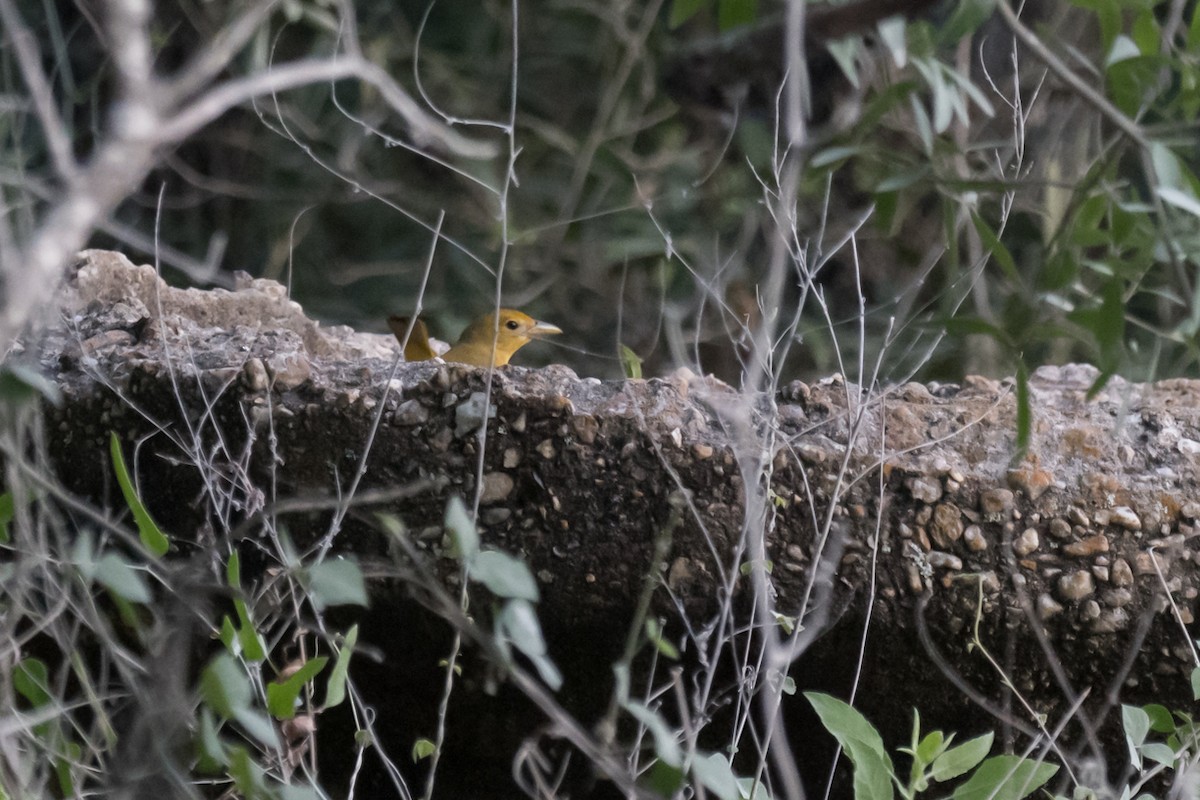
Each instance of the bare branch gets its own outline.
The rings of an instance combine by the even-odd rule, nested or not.
[[[194,132],[227,111],[251,99],[319,82],[357,78],[370,84],[377,89],[390,106],[406,120],[414,140],[421,144],[436,142],[459,155],[472,158],[486,158],[495,154],[495,146],[461,136],[440,123],[423,110],[383,69],[358,57],[345,56],[328,59],[306,59],[271,68],[269,72],[256,74],[226,83],[208,92],[166,122],[159,130],[159,139],[164,142],[177,141]]]

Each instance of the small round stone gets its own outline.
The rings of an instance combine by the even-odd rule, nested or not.
[[[1043,593],[1038,596],[1036,603],[1037,612],[1040,619],[1045,620],[1058,614],[1063,611],[1063,606],[1055,600],[1047,593]]]
[[[1072,529],[1071,525],[1067,520],[1060,518],[1055,518],[1050,521],[1048,529],[1049,533],[1056,538],[1063,539],[1070,538]]]
[[[1128,562],[1123,558],[1118,558],[1112,563],[1111,574],[1111,582],[1116,587],[1128,587],[1133,585],[1133,572]]]
[[[943,568],[953,570],[960,570],[962,567],[962,562],[960,558],[951,554],[940,551],[934,550],[928,553],[926,557],[930,566],[936,569]]]
[[[1088,570],[1078,570],[1061,575],[1057,582],[1057,595],[1065,601],[1076,601],[1081,600],[1093,594],[1095,590],[1093,575]]]
[[[988,543],[979,525],[970,525],[964,531],[963,538],[968,548],[974,552],[980,552],[987,549]]]
[[[1027,528],[1012,542],[1012,550],[1019,556],[1023,557],[1028,555],[1037,550],[1039,543],[1039,536],[1037,530],[1033,528]]]
[[[1062,550],[1065,555],[1072,557],[1087,557],[1110,551],[1108,538],[1101,534],[1094,534],[1076,542],[1072,542],[1063,546]]]
[[[998,514],[1011,510],[1014,505],[1015,494],[1009,489],[998,488],[985,491],[980,495],[980,508],[984,513],[989,515]]]

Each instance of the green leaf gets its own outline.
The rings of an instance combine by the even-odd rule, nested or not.
[[[706,755],[698,754],[692,764],[691,769],[693,777],[707,789],[723,800],[740,800],[740,793],[736,777],[733,772],[727,759],[719,754],[713,753]]]
[[[138,497],[124,460],[120,442],[114,431],[110,436],[110,452],[117,479],[125,500],[133,516],[138,529],[141,542],[154,557],[160,557],[168,551],[170,545],[169,540],[154,521]]]
[[[323,707],[327,709],[337,706],[344,700],[346,683],[349,665],[358,634],[358,626],[354,625],[346,635],[342,644],[337,653],[337,657],[329,678]]]
[[[249,611],[244,600],[237,598],[235,602],[235,608],[241,620],[241,625],[237,631],[237,640],[241,653],[248,661],[264,661],[266,657],[266,650],[265,643],[253,624],[249,615]]]
[[[279,743],[274,724],[268,716],[251,708],[239,708],[235,713],[234,718],[247,734],[269,748],[278,748]]]
[[[1028,371],[1023,359],[1018,359],[1016,375],[1016,446],[1013,460],[1020,460],[1028,450],[1031,439],[1032,425],[1032,405]]]
[[[950,43],[957,43],[962,39],[973,34],[982,24],[993,16],[996,0],[959,0],[947,21],[938,26],[937,36],[943,41]]]
[[[930,169],[926,163],[895,173],[881,181],[873,188],[876,193],[884,193],[906,189],[929,175]]]
[[[251,701],[252,691],[247,677],[235,659],[227,653],[218,653],[207,666],[201,675],[200,686],[201,695],[205,701],[217,714],[226,719],[233,719],[238,712],[248,709]]]
[[[933,731],[928,734],[920,741],[915,749],[914,758],[918,761],[924,764],[931,764],[942,752],[946,743],[944,735],[941,731]]]
[[[1023,286],[1023,280],[1008,249],[1003,244],[991,228],[978,213],[972,212],[971,216],[974,226],[980,237],[985,248],[992,256],[1009,279],[1017,286]]]
[[[74,765],[79,764],[83,752],[82,748],[77,742],[69,741],[63,744],[64,756],[54,759],[56,775],[61,795],[65,797],[72,797],[77,796],[76,785],[74,778]]]
[[[813,706],[825,727],[840,743],[854,767],[854,795],[857,800],[892,800],[894,796],[893,782],[894,767],[875,728],[855,709],[842,701],[825,694],[808,691],[805,696]]]
[[[1139,771],[1142,767],[1141,755],[1139,749],[1150,730],[1150,717],[1144,710],[1135,706],[1122,704],[1122,719],[1127,747],[1131,758],[1131,765]]]
[[[237,590],[241,590],[240,575],[240,557],[237,551],[231,553],[227,563],[226,572],[227,583],[231,589]]]
[[[753,23],[757,16],[757,0],[718,0],[718,26],[721,31],[726,31],[738,26]]]
[[[862,43],[860,37],[850,36],[826,43],[826,48],[844,74],[847,79],[855,89],[859,88],[860,79],[857,68],[858,64],[858,55],[862,49]]]
[[[219,635],[219,639],[224,645],[229,653],[236,656],[240,653],[240,644],[238,640],[238,632],[228,615],[224,615]]]
[[[140,573],[136,571],[126,562],[114,553],[107,553],[96,562],[93,577],[117,596],[134,603],[148,603],[151,599],[151,594]]]
[[[461,498],[456,495],[450,498],[445,513],[445,527],[451,534],[458,557],[469,564],[479,550],[479,536],[474,523],[471,519]]]
[[[1196,668],[1192,670],[1190,677],[1194,700],[1200,700],[1200,668]]]
[[[680,767],[671,765],[660,759],[655,759],[649,769],[639,783],[655,795],[662,798],[673,798],[684,785],[684,773]]]
[[[196,738],[197,756],[196,771],[202,774],[217,774],[229,763],[229,756],[224,745],[217,733],[215,722],[211,708],[205,707],[200,709],[200,717],[199,730]]]
[[[903,68],[906,64],[908,59],[906,36],[907,22],[903,16],[897,15],[879,21],[876,26],[880,40],[891,56],[894,65],[898,68]]]
[[[762,781],[752,777],[738,778],[738,782],[740,797],[744,800],[773,800],[766,787]]]
[[[943,782],[964,775],[983,761],[991,750],[994,739],[994,733],[989,732],[948,750],[934,760],[931,771],[934,781]]]
[[[673,732],[659,714],[648,707],[635,701],[631,701],[624,704],[625,710],[649,731],[655,743],[655,752],[659,759],[669,765],[678,768],[682,762],[682,755],[677,741]]]
[[[1151,721],[1151,729],[1159,733],[1168,734],[1175,731],[1174,719],[1169,709],[1162,705],[1158,704],[1149,704],[1142,707]],[[1195,681],[1197,671],[1193,671],[1193,681]]]
[[[709,0],[675,0],[672,4],[668,23],[670,28],[677,27],[695,15]]]
[[[502,637],[514,645],[531,660],[543,681],[553,690],[557,690],[562,684],[562,677],[557,668],[549,658],[540,626],[532,603],[522,599],[513,599],[505,603],[497,619],[497,627]]]
[[[1138,57],[1142,54],[1136,43],[1129,37],[1125,35],[1118,35],[1114,41],[1105,60],[1105,66],[1110,67],[1115,64],[1125,60]]]
[[[13,519],[15,510],[13,495],[8,492],[0,494],[0,543],[8,543],[10,540],[9,525]]]
[[[33,399],[40,395],[56,407],[61,407],[63,402],[60,388],[36,370],[21,364],[9,363],[0,368],[0,402],[11,404],[23,403]]]
[[[522,561],[503,552],[495,550],[480,551],[470,563],[470,576],[485,585],[488,590],[499,597],[507,599],[521,599],[536,603],[540,597],[536,580],[527,565]]]
[[[1156,742],[1143,745],[1140,749],[1142,755],[1147,759],[1166,767],[1173,767],[1176,761],[1176,751],[1169,746],[1160,742]]]
[[[634,350],[623,344],[620,344],[620,357],[625,377],[629,379],[640,379],[642,376],[642,365],[643,361]]]
[[[229,776],[233,779],[239,795],[248,798],[259,800],[267,794],[267,789],[264,779],[264,771],[249,754],[246,748],[240,745],[232,748],[229,770]]]
[[[347,559],[334,559],[311,566],[308,570],[310,596],[317,609],[340,605],[357,605],[365,607],[369,604],[361,569],[354,561]]]
[[[435,743],[427,738],[418,738],[414,743],[412,748],[411,755],[413,762],[416,763],[435,754],[437,750]]]
[[[297,700],[305,685],[318,674],[328,661],[328,657],[323,656],[310,659],[284,681],[273,681],[267,685],[267,706],[271,715],[280,720],[291,719],[295,716]]]
[[[1200,202],[1192,192],[1169,186],[1159,186],[1156,193],[1163,201],[1192,215],[1200,217]]]
[[[645,622],[644,628],[647,639],[651,642],[661,655],[672,660],[678,660],[680,656],[679,650],[668,640],[664,637],[663,632],[657,619],[647,618]]]
[[[322,800],[325,796],[310,785],[292,785],[288,784],[277,787],[280,800]]]
[[[985,760],[966,782],[956,789],[952,795],[953,800],[1019,800],[1033,793],[1058,772],[1057,766],[1012,755],[998,755]]]
[[[48,681],[48,670],[46,664],[37,658],[26,658],[19,662],[13,676],[13,687],[36,708],[46,704],[52,699]]]

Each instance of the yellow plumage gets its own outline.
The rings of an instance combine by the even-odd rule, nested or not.
[[[476,366],[506,366],[516,351],[531,341],[542,336],[562,333],[557,326],[536,320],[521,312],[511,309],[502,309],[497,313],[490,313],[476,319],[465,329],[457,342],[441,356],[445,361]],[[410,361],[427,360],[436,357],[423,322],[417,320],[405,348],[405,360]],[[388,321],[393,332],[401,343],[408,328],[408,319],[401,317],[391,317]]]

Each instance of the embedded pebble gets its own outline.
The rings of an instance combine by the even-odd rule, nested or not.
[[[1125,609],[1119,608],[1114,608],[1094,619],[1090,627],[1091,632],[1100,634],[1113,633],[1127,628],[1129,624],[1129,616]]]
[[[936,506],[933,515],[930,532],[935,543],[942,548],[947,548],[963,536],[963,524],[958,507],[951,503],[944,503]]]
[[[918,595],[924,592],[924,585],[921,573],[916,565],[909,563],[906,567],[908,582],[908,588],[912,594]]]
[[[1200,442],[1189,438],[1181,437],[1176,444],[1177,449],[1182,453],[1186,455],[1193,456],[1200,454]]]
[[[1105,605],[1114,608],[1120,608],[1131,602],[1133,598],[1132,592],[1128,589],[1123,588],[1107,590],[1100,596]]]
[[[1012,490],[1001,488],[984,491],[980,497],[980,507],[983,512],[990,515],[999,514],[1011,510],[1014,505],[1015,496]]]
[[[1031,500],[1036,500],[1048,489],[1053,485],[1053,476],[1049,471],[1040,468],[1022,467],[1008,470],[1007,477],[1010,486],[1023,490]]]
[[[554,458],[556,454],[556,450],[551,439],[545,439],[536,446],[536,449],[543,458],[549,460]]]
[[[597,436],[599,424],[595,417],[589,414],[581,413],[571,417],[570,424],[572,429],[579,440],[585,444],[593,444]]]
[[[982,533],[980,526],[976,525],[970,525],[964,531],[963,538],[968,548],[974,552],[980,552],[986,550],[988,546],[988,542]]]
[[[416,399],[409,399],[398,405],[393,415],[393,424],[409,426],[423,424],[428,421],[430,415],[428,409]]]
[[[827,456],[825,450],[817,446],[810,443],[805,443],[800,445],[796,448],[797,452],[801,459],[809,463],[816,464],[823,463]]]
[[[1097,581],[1102,582],[1108,582],[1110,578],[1110,569],[1106,566],[1094,564],[1091,569]]]
[[[1137,575],[1151,575],[1156,574],[1155,562],[1150,552],[1138,552],[1135,557],[1134,570]]]
[[[1110,519],[1113,524],[1132,531],[1142,530],[1142,522],[1138,516],[1131,508],[1124,506],[1118,506],[1111,509]]]
[[[481,505],[491,504],[505,500],[513,490],[515,483],[512,477],[502,472],[490,472],[483,475],[482,489],[480,500]]]
[[[921,476],[912,478],[906,481],[906,485],[913,497],[921,502],[933,503],[939,500],[943,493],[941,482],[935,478]]]
[[[1089,599],[1082,604],[1080,611],[1080,616],[1082,620],[1087,621],[1097,620],[1101,616],[1102,610],[1098,602],[1093,599]]]
[[[1113,585],[1117,587],[1130,587],[1133,583],[1133,573],[1130,566],[1126,560],[1122,558],[1118,558],[1112,563],[1111,574],[1111,580]]]
[[[1013,541],[1012,546],[1013,551],[1019,556],[1024,557],[1037,550],[1039,543],[1039,536],[1037,530],[1033,528],[1027,528]]]
[[[1062,612],[1064,607],[1047,593],[1041,593],[1036,600],[1036,607],[1039,618],[1045,620]]]
[[[242,367],[244,383],[250,392],[263,392],[269,387],[269,377],[265,365],[259,357],[250,357]]]
[[[944,568],[952,570],[960,570],[962,567],[962,562],[960,558],[951,554],[936,550],[932,550],[926,556],[927,561],[931,567],[937,569]]]
[[[1060,576],[1056,584],[1058,596],[1066,601],[1078,601],[1093,594],[1095,590],[1093,577],[1089,571],[1083,570],[1078,570]]]
[[[1000,582],[997,575],[994,571],[990,570],[980,574],[979,578],[984,591],[989,594],[997,594],[1000,590]]]
[[[1071,557],[1086,557],[1109,551],[1109,542],[1107,537],[1101,534],[1094,534],[1079,541],[1067,543],[1061,548],[1064,554]]]
[[[286,391],[297,388],[301,384],[309,380],[312,374],[312,365],[307,357],[299,353],[288,354],[280,353],[270,357],[266,365],[275,378],[275,389],[282,391]]]
[[[483,426],[485,419],[491,419],[495,417],[497,412],[495,404],[488,403],[485,392],[473,392],[468,399],[457,406],[455,410],[455,435],[461,438],[477,430]]]
[[[514,447],[505,448],[502,458],[502,464],[505,469],[512,469],[518,466],[522,459],[521,451]]]
[[[1072,524],[1081,526],[1086,528],[1090,526],[1091,522],[1087,514],[1082,509],[1077,506],[1071,506],[1068,510],[1068,517]]]
[[[1187,519],[1195,519],[1200,516],[1200,503],[1190,501],[1183,504],[1180,508],[1180,514]]]
[[[712,457],[714,450],[711,445],[701,443],[693,444],[692,451],[697,460],[706,460]]]
[[[480,514],[480,518],[483,523],[489,526],[495,526],[500,525],[507,521],[512,515],[512,510],[506,507],[495,507],[481,510]]]
[[[1050,521],[1048,528],[1049,533],[1056,538],[1063,539],[1070,538],[1072,531],[1071,524],[1064,519],[1056,517]]]

